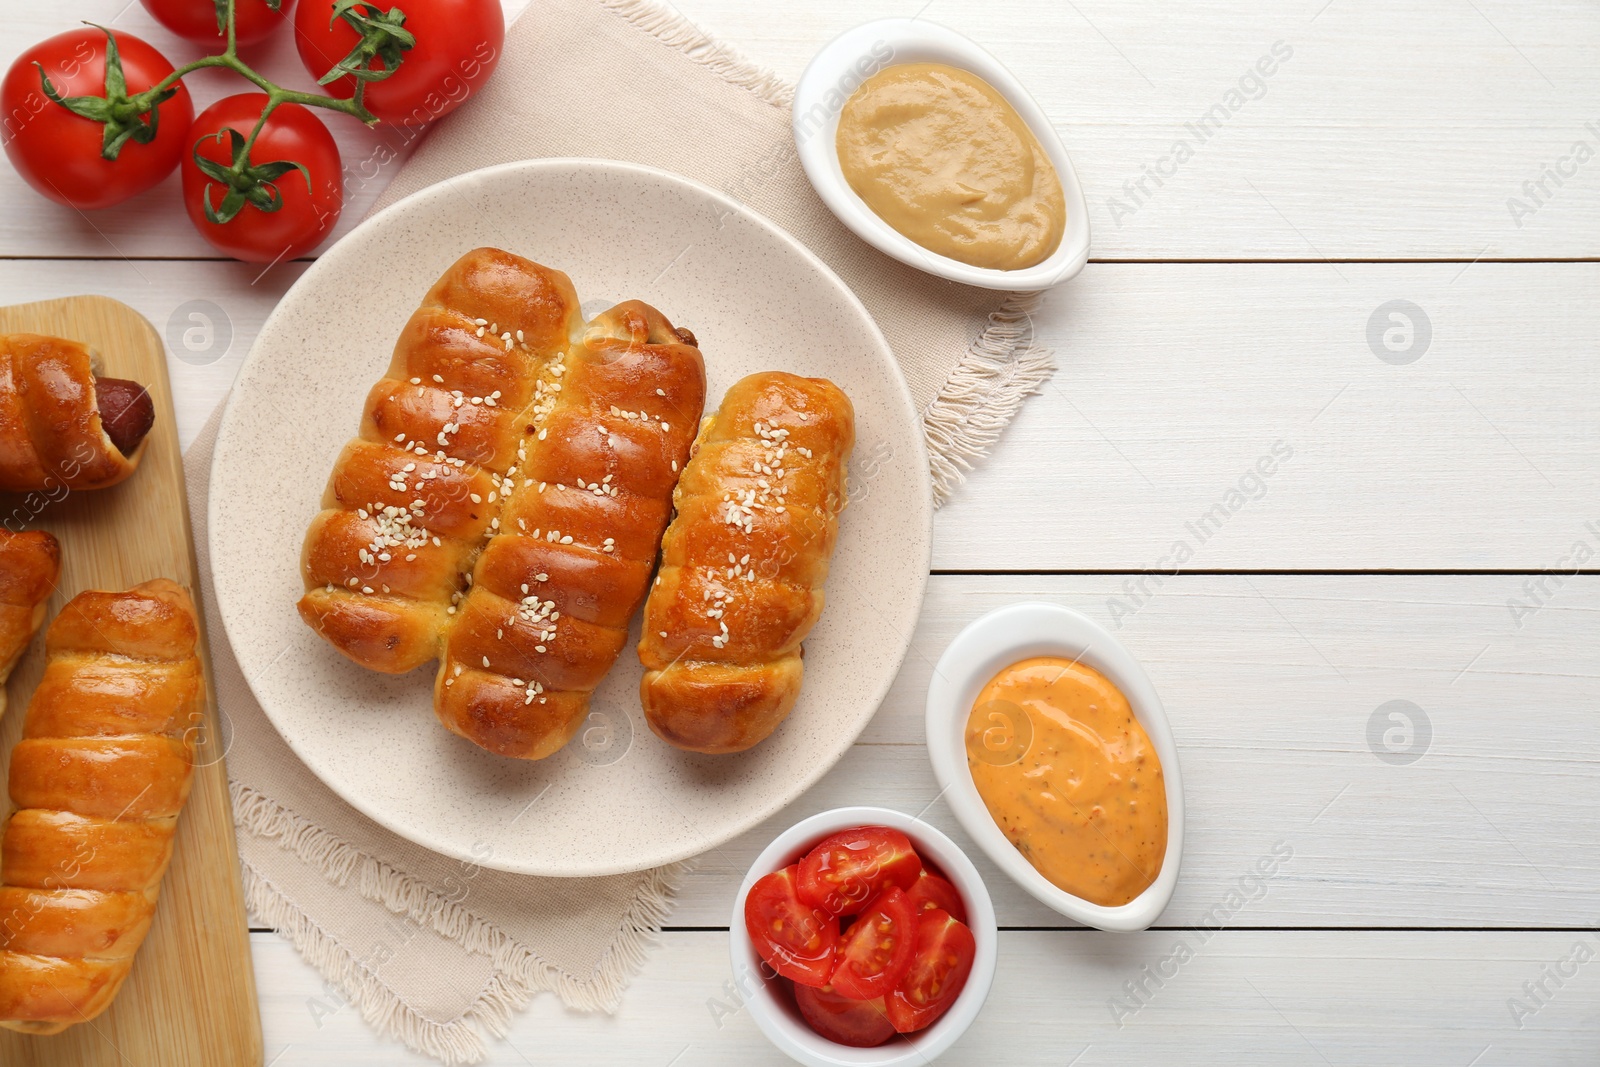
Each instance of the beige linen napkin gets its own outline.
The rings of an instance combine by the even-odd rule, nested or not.
[[[538,157],[580,156],[612,158],[677,172],[723,192],[783,227],[831,266],[867,306],[888,340],[923,418],[936,500],[941,504],[962,478],[964,469],[987,450],[1026,399],[1055,369],[1050,353],[1034,343],[1030,317],[1038,294],[1002,294],[939,280],[877,252],[840,224],[813,190],[799,165],[790,126],[790,87],[709,38],[653,0],[533,0],[508,34],[501,66],[484,91],[430,133],[377,203],[376,210],[422,188],[483,166]]]
[[[551,990],[572,1008],[612,1010],[666,914],[683,865],[615,877],[584,879],[534,878],[501,873],[444,857],[394,835],[348,806],[308,770],[283,741],[249,690],[220,621],[210,575],[207,506],[211,460],[221,413],[219,408],[184,457],[217,701],[222,722],[246,898],[252,914],[288,937],[329,984],[305,1006],[319,1027],[325,1015],[354,1009],[381,1032],[451,1065],[478,1062],[486,1051],[481,1031],[503,1034],[510,1015],[538,991]]]
[[[429,134],[377,206],[464,171],[504,161],[550,156],[603,156],[662,167],[720,189],[786,228],[832,266],[861,298],[883,329],[922,412],[937,496],[941,501],[1053,368],[1052,356],[1032,342],[1033,294],[1002,295],[940,281],[879,254],[842,227],[816,196],[798,166],[789,129],[789,89],[648,0],[536,0],[509,33],[501,68],[484,92]],[[306,1007],[315,1016],[353,1009],[382,1032],[449,1064],[477,1062],[485,1053],[483,1030],[502,1035],[510,1015],[535,992],[552,989],[570,1007],[611,1010],[667,913],[682,866],[602,879],[539,879],[503,874],[445,858],[393,835],[343,803],[293,755],[250,694],[217,613],[209,572],[206,512],[210,466],[219,416],[215,414],[185,457],[219,707],[223,717],[246,895],[254,915],[286,935],[329,983]]]

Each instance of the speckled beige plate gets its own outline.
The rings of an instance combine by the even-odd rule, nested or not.
[[[211,483],[211,548],[217,594],[228,635],[254,693],[288,743],[321,779],[359,810],[400,835],[442,853],[515,873],[590,877],[647,868],[713,849],[792,801],[838,760],[874,714],[907,652],[928,574],[932,502],[919,418],[892,355],[864,307],[828,268],[784,232],[708,188],[662,172],[603,160],[529,161],[480,170],[417,193],[364,223],[314,264],[276,307],[242,369],[220,428]],[[770,739],[743,755],[713,757],[678,752],[650,733],[638,704],[637,630],[596,695],[588,724],[563,752],[535,764],[494,756],[443,730],[430,710],[433,667],[391,677],[358,668],[317,638],[297,617],[299,549],[335,456],[357,427],[364,397],[386,367],[399,329],[436,277],[461,254],[480,245],[499,246],[569,273],[589,315],[625,298],[643,298],[698,335],[709,371],[708,410],[734,380],[756,370],[781,369],[833,379],[856,405],[858,439],[850,474],[852,491],[827,587],[828,607],[806,643],[805,686],[793,714]]]

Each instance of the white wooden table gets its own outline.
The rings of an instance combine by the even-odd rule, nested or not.
[[[737,879],[771,833],[804,814],[851,801],[922,810],[937,794],[922,745],[921,706],[933,659],[961,625],[990,607],[1027,596],[1069,604],[1115,625],[1160,687],[1181,746],[1190,834],[1178,893],[1156,930],[1116,936],[1070,927],[982,863],[1003,927],[1001,968],[985,1014],[945,1061],[952,1064],[1596,1064],[1600,1021],[1600,815],[1600,583],[1588,558],[1600,550],[1600,161],[1573,156],[1575,141],[1600,152],[1600,10],[1591,2],[1308,0],[1128,4],[1119,0],[931,0],[923,14],[976,36],[1015,70],[1059,126],[1090,196],[1095,257],[1082,276],[1049,297],[1035,329],[1060,354],[1061,370],[936,521],[933,579],[909,660],[877,719],[835,772],[774,822],[712,853],[689,882],[658,948],[614,1017],[580,1016],[541,996],[494,1049],[492,1063],[780,1064],[730,990],[724,931]],[[94,290],[127,300],[167,333],[186,442],[221,399],[263,319],[305,264],[267,270],[214,260],[163,187],[119,212],[86,219],[37,199],[0,167],[0,278],[6,303]],[[274,933],[253,935],[269,1061],[280,1066],[428,1063],[372,1033]],[[685,15],[791,79],[829,36],[867,18],[914,14],[922,0],[832,0],[767,6],[731,0],[678,0]],[[168,47],[173,41],[128,0],[33,0],[0,14],[0,60],[81,18],[110,23]],[[1201,540],[1189,526],[1237,487],[1249,498]],[[346,161],[372,160],[381,136],[341,128]],[[355,183],[347,230],[394,167]],[[1277,42],[1292,53],[1267,79],[1240,81]],[[1293,855],[1268,882],[1248,875],[1274,846]],[[1293,454],[1259,484],[1249,475],[1275,444]],[[299,70],[286,41],[263,66],[287,79]],[[1383,335],[1395,300],[1410,301],[1412,329]],[[1182,540],[1194,551],[1178,576],[1155,577]],[[1203,142],[1185,126],[1222,104]],[[941,803],[925,815],[967,844]],[[202,104],[226,83],[197,79]]]

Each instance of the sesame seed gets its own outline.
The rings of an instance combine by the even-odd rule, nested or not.
[[[413,377],[409,379],[410,384],[415,385],[420,385],[421,381],[420,377]]]
[[[490,665],[490,661],[486,655],[481,657],[482,666],[487,669]]]
[[[441,375],[436,373],[432,375],[432,380],[436,383],[442,384],[444,380]]]

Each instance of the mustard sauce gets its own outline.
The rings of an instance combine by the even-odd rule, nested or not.
[[[1079,663],[1053,656],[1021,660],[998,673],[981,691],[970,714],[965,735],[969,767],[979,794],[999,828],[1040,874],[1063,890],[1097,905],[1118,906],[1133,900],[1155,880],[1163,864],[1168,832],[1164,779],[1159,759],[1124,695],[1105,676]]]
[[[866,80],[845,102],[836,133],[837,156],[846,181],[876,214],[904,236],[935,253],[978,267],[1007,270],[1032,266],[1049,257],[1061,243],[1065,222],[1065,198],[1059,178],[1038,139],[1005,98],[986,82],[966,70],[935,63],[906,63],[885,68]]]

